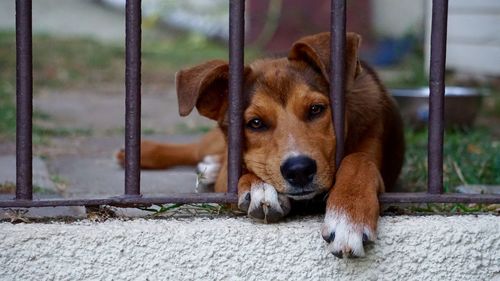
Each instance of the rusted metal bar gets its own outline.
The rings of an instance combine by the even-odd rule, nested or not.
[[[430,72],[429,85],[430,91],[429,114],[428,156],[428,192],[432,194],[439,194],[443,192],[443,149],[444,127],[444,113],[445,77],[446,48],[447,28],[448,0],[433,0],[432,15],[431,49],[430,58]]]
[[[241,175],[242,167],[243,123],[242,117],[243,111],[243,99],[242,95],[243,83],[244,44],[244,22],[245,0],[230,0],[229,33],[229,123],[228,146],[228,193],[237,193],[238,181]]]
[[[141,0],[126,0],[126,75],[125,79],[126,86],[125,143],[125,196],[140,196],[140,149],[141,127],[141,17]]]
[[[344,112],[345,76],[345,55],[346,33],[346,0],[331,0],[331,43],[331,59],[330,63],[331,67],[330,78],[330,100],[333,106],[333,112],[332,116],[336,138],[336,167],[339,168],[344,152]]]
[[[0,200],[0,208],[16,208],[70,206],[111,205],[120,207],[141,206],[155,204],[180,203],[219,203],[223,204],[230,203],[237,203],[237,195],[233,193],[203,193],[197,194],[194,193],[190,194],[173,194],[168,196],[158,197],[119,197],[105,198],[83,199],[61,199],[25,200]],[[380,203],[385,204],[427,203],[469,203],[500,204],[500,195],[496,194],[439,194],[417,193],[382,193],[379,197]]]
[[[44,207],[67,206],[81,206],[104,205],[109,205],[121,207],[156,204],[179,203],[219,203],[223,204],[230,203],[237,203],[237,195],[233,193],[193,193],[189,194],[172,194],[168,196],[160,197],[144,197],[130,196],[105,198],[85,199],[50,199],[26,201],[24,200],[0,200],[0,208],[15,208]]]
[[[16,0],[16,102],[17,106],[16,113],[16,199],[21,200],[32,200],[33,195],[32,180],[32,96],[33,86],[32,63],[32,4],[31,0]]]
[[[406,203],[473,203],[496,204],[500,203],[500,195],[496,194],[453,194],[449,193],[445,194],[414,193],[413,193],[384,193],[379,196],[379,203],[389,203],[393,204]]]

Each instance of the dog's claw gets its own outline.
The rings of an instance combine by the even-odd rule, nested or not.
[[[239,197],[238,204],[238,208],[242,211],[247,212],[249,208],[251,200],[250,192],[246,192],[241,196]]]
[[[341,259],[343,258],[343,252],[339,251],[340,252],[332,252],[333,255],[338,258]]]
[[[322,235],[323,239],[328,243],[332,243],[330,242],[334,241],[335,237],[335,232],[333,232],[329,235]]]

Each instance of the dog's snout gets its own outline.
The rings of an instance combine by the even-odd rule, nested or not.
[[[313,178],[316,173],[317,169],[316,161],[308,157],[304,156],[298,156],[289,158],[280,166],[281,173],[285,180],[291,184],[295,186],[299,186],[303,187],[312,182]]]

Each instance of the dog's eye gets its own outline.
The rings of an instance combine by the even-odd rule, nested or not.
[[[320,116],[324,111],[325,110],[325,106],[320,104],[314,104],[310,106],[308,115],[309,119],[313,119]]]
[[[247,127],[253,130],[257,130],[257,131],[261,130],[265,130],[266,128],[266,126],[264,122],[259,118],[252,118],[246,125]]]

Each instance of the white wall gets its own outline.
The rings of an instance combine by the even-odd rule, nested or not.
[[[99,223],[84,221],[75,223],[31,224],[20,224],[0,223],[0,280],[268,280],[439,280],[500,280],[500,217],[484,215],[471,216],[446,216],[383,217],[380,222],[377,242],[367,248],[367,258],[339,260],[325,251],[325,245],[319,233],[321,218],[294,219],[288,222],[266,225],[252,222],[246,218],[196,218],[186,219],[110,221]]]
[[[492,75],[496,76],[500,75],[500,1],[494,0],[449,0],[449,7],[448,28],[447,47],[447,68],[462,73],[474,75]],[[426,30],[427,46],[430,40],[430,25],[431,19],[430,0],[429,5]],[[429,56],[429,50],[427,47],[427,59]]]

